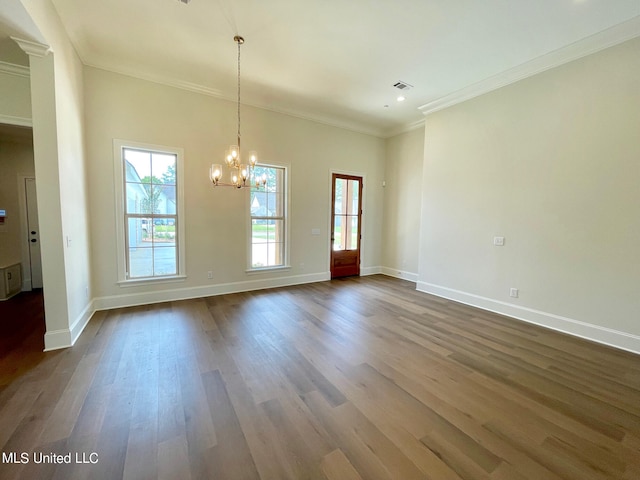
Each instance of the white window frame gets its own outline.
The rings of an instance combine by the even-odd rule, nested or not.
[[[186,277],[185,244],[184,182],[184,153],[183,148],[149,144],[119,139],[113,139],[114,159],[114,179],[116,223],[115,227],[116,239],[118,284],[122,287],[168,282],[183,281]],[[128,279],[127,264],[125,197],[124,159],[123,152],[126,148],[176,155],[176,184],[177,247],[176,251],[177,273],[172,275]]]
[[[253,217],[251,214],[251,195],[248,195],[247,205],[246,209],[247,215],[247,266],[246,273],[250,274],[271,272],[281,270],[291,270],[290,261],[290,164],[258,163],[257,167],[276,168],[283,169],[283,182],[284,186],[283,199],[283,209],[284,207],[283,218],[284,226],[283,230],[284,239],[283,264],[275,266],[253,267],[252,262],[252,221]]]

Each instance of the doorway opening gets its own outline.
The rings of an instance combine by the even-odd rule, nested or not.
[[[330,265],[331,278],[360,275],[361,232],[363,179],[359,176],[333,173],[332,178],[331,248]]]

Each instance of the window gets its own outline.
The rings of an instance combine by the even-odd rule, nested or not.
[[[266,186],[257,189],[252,187],[250,203],[251,224],[250,243],[250,269],[264,269],[287,266],[286,244],[287,230],[286,168],[278,166],[257,165],[255,169],[256,176],[260,177],[264,176],[267,180]]]
[[[183,250],[182,205],[181,150],[162,147],[144,146],[116,141],[116,179],[118,199],[119,226],[118,231],[119,270],[120,280],[125,282],[176,277],[183,275]]]

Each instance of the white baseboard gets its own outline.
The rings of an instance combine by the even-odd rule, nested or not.
[[[70,330],[71,344],[72,345],[75,343],[86,326],[96,310],[94,307],[94,301],[92,300],[85,308],[81,313],[76,320],[72,325]]]
[[[158,291],[127,294],[96,298],[93,302],[95,310],[105,310],[117,308],[173,301],[235,293],[294,285],[324,281],[330,280],[330,272],[311,274],[254,280],[204,286],[162,290]]]
[[[44,352],[71,347],[75,343],[95,312],[94,303],[92,300],[86,306],[81,313],[73,323],[69,329],[63,329],[46,332],[44,337],[45,345]]]
[[[378,266],[374,266],[372,267],[361,267],[360,270],[360,276],[366,276],[371,275],[378,274],[382,273],[382,269],[383,267]]]
[[[65,348],[72,346],[71,337],[71,331],[68,329],[60,329],[62,330],[47,331],[44,336],[44,341],[45,345],[44,352]]]
[[[381,273],[385,275],[414,282],[418,282],[418,274],[401,270],[395,269],[388,267],[382,267]]]
[[[640,336],[596,325],[565,317],[480,296],[425,282],[417,281],[417,290],[500,314],[585,339],[634,353],[640,354]]]

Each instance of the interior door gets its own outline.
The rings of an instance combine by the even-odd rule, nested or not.
[[[362,177],[333,173],[332,178],[332,214],[331,237],[332,246],[331,250],[330,269],[332,278],[356,275],[360,274],[361,223],[362,209],[362,190],[363,186]]]
[[[30,260],[31,282],[32,288],[43,288],[39,230],[36,190],[35,178],[25,178],[25,186],[27,213],[28,236]]]

